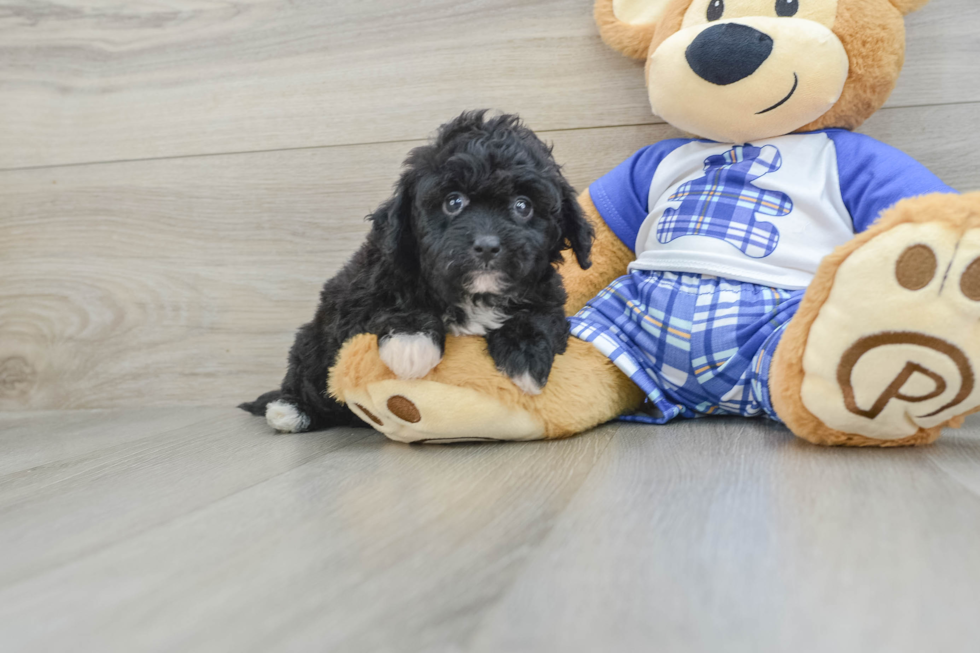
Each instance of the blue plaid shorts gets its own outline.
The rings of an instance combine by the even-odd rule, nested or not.
[[[645,392],[648,400],[638,414],[619,417],[624,421],[664,424],[678,417],[691,418],[709,415],[767,416],[779,421],[771,403],[767,379],[773,355],[789,320],[795,315],[804,291],[783,290],[708,276],[656,271],[636,271],[612,283],[570,320],[571,334],[596,346]]]

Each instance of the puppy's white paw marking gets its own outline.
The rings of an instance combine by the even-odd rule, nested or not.
[[[381,359],[400,379],[418,379],[427,375],[441,360],[442,354],[438,345],[428,335],[419,333],[410,335],[396,334],[385,339],[380,343],[379,354]]]
[[[534,380],[529,373],[526,372],[515,377],[511,377],[512,382],[526,394],[531,395],[540,395],[543,389],[544,388]]]
[[[268,404],[266,411],[266,418],[269,425],[273,428],[280,432],[287,433],[295,433],[304,431],[310,425],[310,420],[308,416],[301,412],[292,404],[282,401],[276,401]]]

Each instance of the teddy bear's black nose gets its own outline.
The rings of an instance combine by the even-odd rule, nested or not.
[[[773,48],[773,39],[766,34],[748,26],[735,23],[725,23],[705,29],[691,44],[686,51],[686,58],[693,71],[699,76],[709,82],[718,85],[729,85],[751,76],[769,57]]]

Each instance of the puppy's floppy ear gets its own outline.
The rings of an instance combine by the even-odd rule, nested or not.
[[[595,234],[592,226],[583,213],[575,191],[568,183],[562,180],[562,201],[559,218],[563,240],[574,252],[579,265],[583,270],[591,267],[592,263],[590,257]]]
[[[369,218],[373,223],[373,230],[377,235],[379,244],[385,255],[400,261],[411,257],[415,247],[412,235],[411,219],[414,207],[415,172],[411,169],[404,172],[396,185],[394,195],[377,209]]]

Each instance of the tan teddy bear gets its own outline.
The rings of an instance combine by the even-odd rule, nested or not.
[[[330,391],[387,436],[399,441],[522,440],[570,436],[616,417],[661,425],[673,419],[723,414],[762,415],[784,423],[798,436],[819,444],[893,446],[929,443],[980,405],[975,363],[980,361],[980,195],[959,196],[911,158],[871,138],[851,133],[886,102],[904,62],[904,15],[925,5],[927,0],[597,0],[594,15],[607,45],[643,61],[653,112],[693,137],[650,144],[591,186],[579,199],[597,233],[591,270],[583,271],[571,259],[562,265],[572,333],[567,353],[557,359],[542,395],[527,396],[494,368],[481,337],[448,338],[443,361],[423,380],[400,380],[379,360],[375,336],[361,335],[347,342],[331,374]]]

